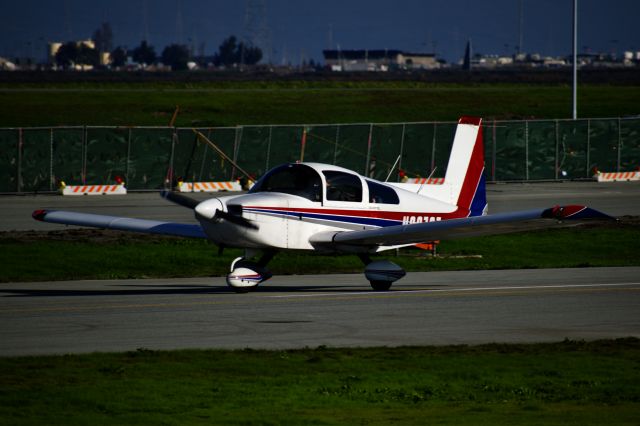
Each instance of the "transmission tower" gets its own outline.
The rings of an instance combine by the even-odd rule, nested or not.
[[[142,40],[149,42],[150,42],[149,35],[148,13],[148,0],[143,0],[142,3],[142,17],[143,21],[142,32]]]
[[[183,43],[183,23],[182,8],[181,1],[177,0],[176,23],[176,43],[181,44]]]
[[[271,32],[267,23],[266,4],[266,0],[246,0],[245,16],[244,21],[244,32],[243,37],[245,44],[260,48],[263,55],[262,62],[269,64],[272,62]]]

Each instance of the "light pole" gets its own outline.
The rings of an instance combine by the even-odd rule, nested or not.
[[[573,120],[577,120],[577,24],[578,26],[577,17],[578,0],[573,0],[573,91],[572,116]]]

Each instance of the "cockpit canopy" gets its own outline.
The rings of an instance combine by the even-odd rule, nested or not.
[[[322,181],[317,171],[307,165],[301,164],[286,164],[273,169],[263,176],[251,189],[248,193],[267,192],[276,192],[289,194],[303,197],[315,202],[322,202]]]
[[[294,163],[276,167],[264,175],[251,189],[248,193],[269,192],[279,192],[299,196],[314,202],[331,201],[360,203],[364,202],[365,192],[363,186],[363,180],[358,175],[339,170],[322,170],[322,175],[315,169],[306,164]],[[369,197],[369,203],[394,204],[399,204],[399,197],[393,188],[368,179],[364,179]],[[323,194],[323,180],[325,184],[326,193]]]

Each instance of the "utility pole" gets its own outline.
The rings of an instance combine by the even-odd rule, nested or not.
[[[577,119],[577,28],[578,24],[577,17],[578,0],[573,0],[573,92],[572,99],[573,97],[572,108],[572,119],[575,120]]]
[[[520,1],[519,10],[519,34],[518,41],[517,54],[519,55],[524,52],[523,51],[523,24],[524,18],[523,20],[524,11],[523,0]]]

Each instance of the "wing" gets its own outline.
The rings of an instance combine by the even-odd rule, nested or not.
[[[583,206],[566,206],[546,209],[530,210],[433,222],[393,226],[361,231],[325,232],[314,235],[311,240],[312,245],[320,247],[337,246],[343,248],[393,246],[413,244],[436,240],[488,235],[507,233],[548,227],[560,221],[571,220],[600,219],[615,220],[615,219],[599,211]]]
[[[207,238],[202,228],[197,224],[188,224],[121,217],[55,210],[35,210],[32,215],[34,219],[41,221],[62,224],[75,225],[108,229],[146,233],[179,236],[194,238]]]

